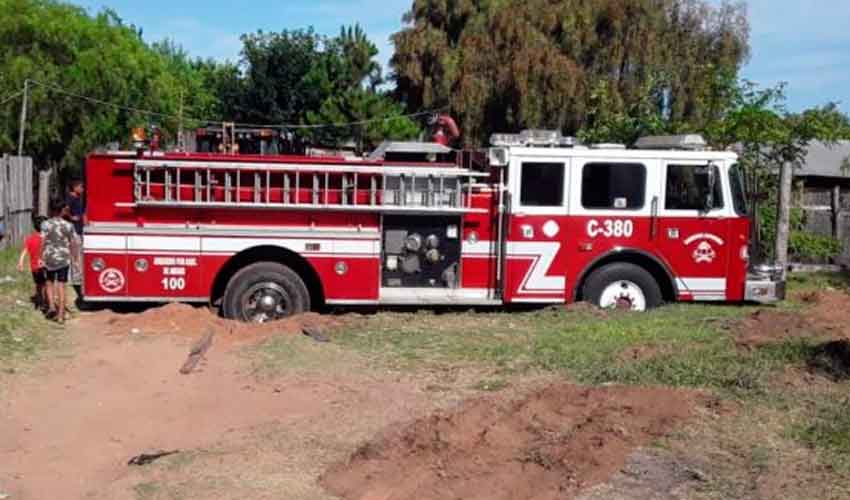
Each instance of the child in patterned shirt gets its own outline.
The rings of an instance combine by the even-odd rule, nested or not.
[[[63,201],[57,201],[52,205],[51,216],[42,226],[42,256],[47,278],[48,317],[64,324],[66,308],[66,285],[68,281],[69,271],[76,255],[76,240],[74,226],[69,222],[70,212],[67,203]]]

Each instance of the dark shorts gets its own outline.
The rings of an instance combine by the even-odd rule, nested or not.
[[[33,281],[36,285],[44,285],[47,281],[47,276],[46,271],[43,267],[35,271],[32,271],[32,275]]]
[[[48,281],[53,282],[67,283],[69,275],[69,266],[68,266],[55,270],[46,270],[46,276]]]

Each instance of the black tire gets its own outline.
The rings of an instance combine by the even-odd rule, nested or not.
[[[309,311],[311,306],[309,292],[304,282],[296,272],[284,265],[272,262],[260,262],[245,267],[236,273],[228,282],[222,302],[222,311],[225,317],[247,322],[261,322],[277,320],[289,316]],[[276,303],[273,309],[258,312],[257,307],[251,308],[252,303],[260,304],[258,300],[252,302],[252,297],[271,297]]]
[[[582,291],[582,299],[599,307],[604,307],[601,303],[602,295],[608,287],[614,285],[618,282],[629,282],[637,286],[643,294],[647,310],[659,307],[663,302],[663,296],[659,284],[653,276],[643,268],[634,264],[621,262],[606,265],[594,271],[585,281]]]

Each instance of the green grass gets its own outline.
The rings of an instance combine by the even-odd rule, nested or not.
[[[0,250],[0,360],[5,371],[14,371],[14,361],[35,359],[54,342],[57,332],[62,330],[47,321],[31,306],[30,297],[33,292],[33,284],[29,273],[19,273],[16,268],[19,250],[15,249]]]
[[[489,365],[501,376],[533,369],[561,373],[578,382],[588,384],[616,383],[708,388],[753,395],[763,393],[775,372],[790,364],[804,364],[818,354],[814,341],[796,340],[745,352],[737,348],[728,329],[737,320],[755,311],[756,306],[676,304],[643,314],[613,313],[604,314],[584,308],[553,307],[529,312],[475,312],[440,314],[430,312],[408,313],[381,313],[356,321],[334,335],[334,341],[364,353],[375,360],[398,368],[433,367],[463,363]],[[808,275],[791,285],[794,292],[822,288],[827,283],[840,283],[841,278],[828,275]],[[797,309],[801,304],[790,301],[782,305],[782,309]]]
[[[789,276],[789,289],[800,292],[814,291],[832,288],[833,289],[846,289],[850,288],[850,274],[846,273],[838,273],[819,272],[815,273],[797,273]]]
[[[809,403],[815,407],[812,414],[805,423],[801,423],[792,427],[792,435],[807,445],[824,452],[832,464],[850,473],[850,399],[845,395],[844,397],[824,398],[813,398]]]

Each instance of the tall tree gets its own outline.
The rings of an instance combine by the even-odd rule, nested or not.
[[[595,127],[598,114],[591,114],[593,100],[604,94],[609,112],[629,115],[644,108],[647,94],[652,97],[652,106],[671,129],[683,124],[698,127],[722,111],[710,102],[715,99],[712,75],[721,70],[735,74],[748,55],[748,26],[743,5],[725,3],[716,9],[703,0],[459,0],[448,2],[416,0],[405,17],[406,27],[392,37],[397,50],[391,62],[399,97],[411,109],[448,105],[461,122],[467,144],[481,144],[489,133],[532,127],[558,128],[568,133]]]
[[[817,140],[832,144],[841,139],[850,139],[850,120],[832,103],[808,109],[799,113],[789,112],[785,106],[785,84],[765,89],[746,81],[729,88],[729,106],[721,118],[707,127],[711,141],[719,147],[739,146],[741,151],[741,162],[750,186],[750,192],[757,195],[766,188],[774,188],[776,194],[770,197],[775,205],[775,227],[764,231],[774,236],[773,255],[778,265],[785,269],[788,263],[789,243],[794,235],[791,204],[794,169],[802,165],[811,142]],[[754,202],[761,196],[755,196]]]
[[[352,27],[343,27],[338,37],[326,40],[319,64],[315,65],[307,78],[314,88],[321,89],[325,97],[318,109],[307,111],[306,123],[325,126],[310,131],[309,135],[313,142],[334,146],[339,146],[349,141],[354,141],[357,152],[361,152],[385,139],[411,139],[419,134],[419,126],[404,114],[404,109],[387,94],[378,88],[382,81],[381,68],[375,59],[378,53],[377,47],[368,39],[360,26],[356,25]],[[330,126],[326,125],[353,123],[351,126]]]
[[[379,52],[359,25],[341,28],[339,36],[328,38],[315,33],[312,29],[244,35],[240,75],[235,67],[207,62],[197,63],[208,83],[216,89],[222,106],[221,113],[234,121],[245,123],[309,125],[316,128],[295,128],[294,133],[313,143],[335,146],[353,140],[362,147],[373,144],[384,138],[400,139],[414,137],[418,132],[418,126],[403,115],[403,109],[377,87],[382,83],[381,68],[375,59]],[[339,126],[347,123],[369,121],[367,126]]]
[[[54,166],[79,168],[82,158],[96,146],[128,138],[130,128],[154,120],[168,132],[178,125],[170,116],[179,114],[181,102],[188,108],[203,110],[214,98],[185,73],[175,69],[174,61],[144,43],[138,30],[125,24],[114,12],[107,10],[93,17],[80,8],[52,0],[0,0],[3,21],[0,25],[0,97],[21,89],[28,78],[41,83],[30,86],[25,153],[32,156],[40,167]],[[0,107],[0,150],[11,150],[17,141],[19,100]],[[169,116],[149,115],[129,108],[154,110]],[[95,99],[80,99],[62,91]],[[114,103],[124,108],[108,106],[104,102]]]
[[[237,109],[229,110],[232,118],[237,121],[263,124],[272,123],[301,123],[309,110],[318,109],[325,97],[324,90],[315,86],[307,77],[315,66],[321,63],[322,56],[321,51],[323,39],[311,29],[267,33],[260,31],[256,33],[243,35],[242,66],[244,73],[243,95]]]

